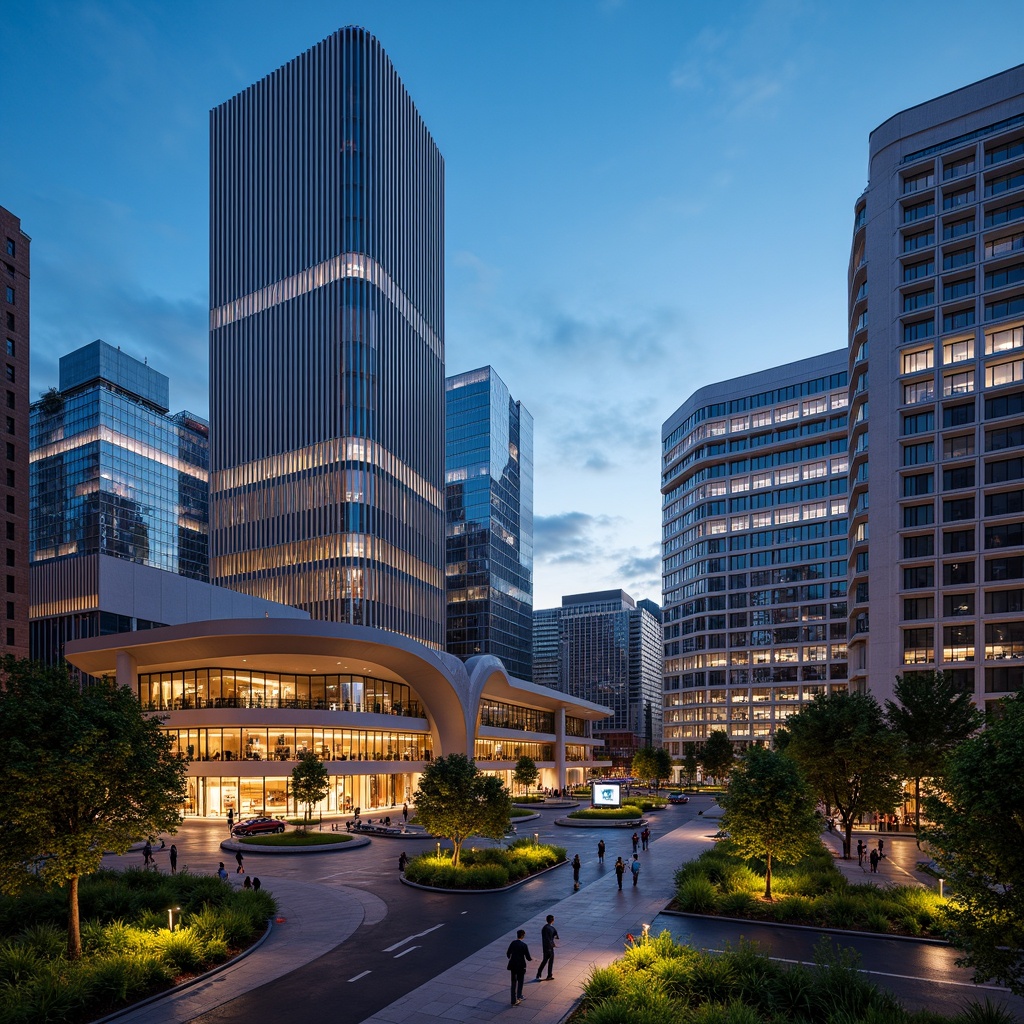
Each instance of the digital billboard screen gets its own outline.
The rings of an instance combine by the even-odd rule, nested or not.
[[[620,798],[621,792],[621,784],[617,782],[593,782],[592,805],[596,807],[618,807],[622,804]]]

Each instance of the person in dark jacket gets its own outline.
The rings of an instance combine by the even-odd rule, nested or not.
[[[546,922],[541,931],[543,957],[536,976],[536,981],[540,982],[543,970],[547,965],[547,980],[553,980],[553,968],[555,949],[559,936],[554,924],[554,915],[549,914],[546,918]]]
[[[515,1006],[522,1001],[527,962],[532,960],[528,947],[524,940],[526,933],[524,929],[519,929],[514,940],[510,943],[506,954],[508,961],[507,968],[511,973],[511,1005]]]

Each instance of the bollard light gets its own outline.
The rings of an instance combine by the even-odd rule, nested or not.
[[[172,908],[168,908],[168,923],[169,931],[174,932],[177,925],[180,913],[180,907],[174,907]]]
[[[938,882],[938,891],[940,898],[944,898],[944,879],[939,877]]]
[[[534,837],[535,845],[539,845],[539,833],[534,833]]]
[[[437,860],[440,860],[440,842],[438,841],[436,845],[436,856]]]
[[[642,925],[643,933],[643,939],[647,939],[649,936],[650,925],[646,923]]]

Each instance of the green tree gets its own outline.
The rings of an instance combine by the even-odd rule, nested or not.
[[[850,855],[853,823],[864,813],[877,810],[889,811],[899,800],[902,744],[900,738],[887,726],[880,704],[869,694],[840,692],[818,696],[797,714],[788,718],[783,746],[786,754],[797,762],[816,795],[830,810],[838,813],[843,827],[843,855],[847,860]]]
[[[646,746],[636,750],[631,761],[630,774],[637,779],[649,784],[653,784],[657,774],[656,750],[652,747]]]
[[[414,800],[419,821],[430,833],[451,840],[453,847],[452,863],[457,866],[464,840],[474,834],[497,840],[502,838],[509,825],[512,806],[510,795],[499,778],[483,774],[465,754],[454,753],[430,762],[423,773]]]
[[[661,747],[655,748],[655,772],[654,777],[656,790],[660,787],[663,782],[671,777],[672,773],[673,764],[671,756],[667,750]]]
[[[772,861],[795,862],[820,843],[820,822],[815,813],[815,797],[796,764],[788,755],[756,746],[748,749],[731,772],[727,793],[722,801],[725,811],[723,826],[729,831],[730,839],[745,857],[765,859],[766,867],[765,899],[772,899]]]
[[[710,776],[719,781],[727,780],[735,760],[733,746],[726,732],[721,730],[716,730],[711,732],[701,751],[700,759],[705,776]]]
[[[699,766],[699,762],[696,745],[694,742],[689,742],[684,745],[685,749],[682,763],[688,786],[693,787]]]
[[[313,751],[308,750],[299,754],[298,762],[293,768],[291,774],[293,797],[304,806],[303,829],[307,829],[312,812],[312,806],[327,797],[329,790],[329,777],[323,762]]]
[[[974,969],[976,983],[995,979],[1019,995],[1024,995],[1024,790],[1018,782],[1024,759],[1024,697],[1019,693],[1001,702],[980,734],[959,744],[943,764],[943,794],[929,797],[925,804],[933,823],[922,830],[946,876],[951,892],[946,923],[952,944],[966,954],[957,963]]]
[[[524,790],[528,792],[529,788],[536,783],[539,777],[539,772],[533,759],[525,755],[519,758],[513,773],[513,782],[520,787],[521,792]]]
[[[938,780],[945,757],[960,743],[979,729],[984,719],[974,704],[972,694],[956,684],[951,676],[936,671],[921,671],[897,676],[894,691],[896,702],[886,700],[886,716],[891,728],[903,738],[906,769],[914,781],[916,831],[920,833],[921,795],[921,779]]]
[[[159,719],[145,715],[134,693],[107,680],[81,688],[70,679],[65,669],[7,657],[0,662],[0,860],[0,890],[13,894],[38,881],[66,888],[68,899],[67,948],[70,960],[81,956],[78,890],[80,878],[98,869],[104,850],[123,853],[140,838],[176,830],[185,796],[186,758],[172,753],[171,739],[161,731]]]

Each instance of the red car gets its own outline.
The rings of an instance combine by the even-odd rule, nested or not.
[[[238,836],[248,836],[271,833],[283,833],[286,829],[286,822],[271,817],[257,817],[239,822],[232,830],[232,834]]]

